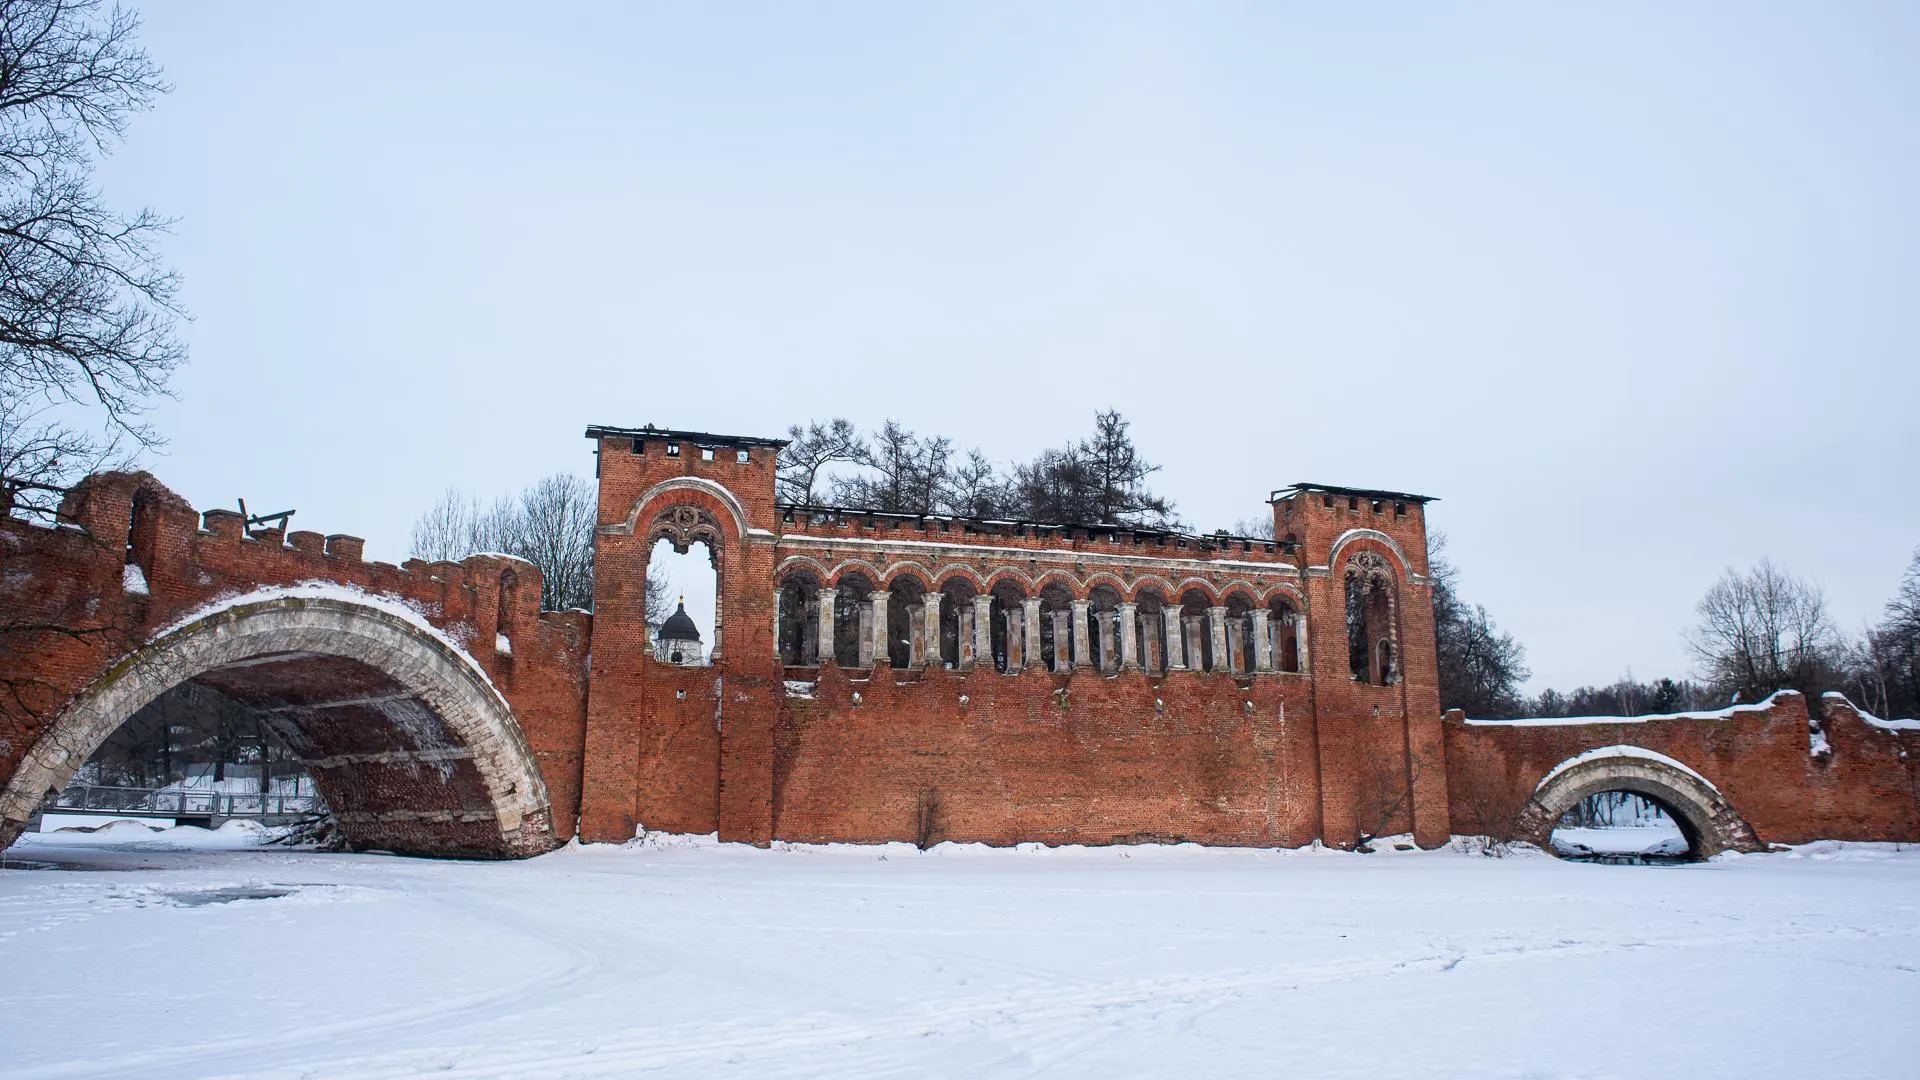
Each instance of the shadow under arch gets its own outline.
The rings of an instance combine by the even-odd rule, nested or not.
[[[101,743],[138,710],[172,688],[190,680],[262,711],[273,730],[303,759],[352,847],[442,857],[501,858],[533,855],[556,846],[546,785],[510,707],[470,658],[429,629],[380,605],[289,590],[244,599],[170,630],[119,661],[81,692],[41,734],[0,792],[0,848],[16,836],[47,792],[60,790]]]
[[[1763,848],[1752,829],[1713,785],[1679,762],[1642,748],[1623,745],[1588,751],[1556,766],[1543,780],[1517,816],[1513,837],[1552,852],[1551,835],[1561,816],[1589,795],[1611,791],[1631,792],[1649,799],[1672,816],[1689,845],[1689,858],[1704,859],[1726,850],[1755,851]]]

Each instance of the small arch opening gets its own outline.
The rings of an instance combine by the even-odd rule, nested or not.
[[[1554,853],[1570,860],[1633,865],[1647,865],[1688,861],[1699,857],[1699,840],[1684,815],[1673,810],[1660,798],[1632,790],[1612,789],[1589,793],[1561,814],[1550,835],[1550,845]]]

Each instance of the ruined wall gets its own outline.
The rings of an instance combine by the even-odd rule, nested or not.
[[[367,563],[359,538],[303,531],[245,530],[240,514],[222,509],[200,514],[146,473],[103,473],[87,478],[65,498],[57,528],[12,518],[0,522],[7,571],[0,581],[0,607],[15,625],[34,621],[55,628],[42,633],[8,632],[0,642],[0,655],[22,697],[0,699],[0,783],[9,778],[67,701],[161,631],[215,601],[267,587],[321,580],[404,602],[466,650],[505,698],[543,774],[558,832],[570,835],[578,800],[590,617],[582,613],[541,613],[539,570],[519,560],[475,555],[461,563]],[[388,810],[379,791],[370,791],[364,811]]]
[[[1570,720],[1467,723],[1457,712],[1448,713],[1444,724],[1454,832],[1501,836],[1547,774],[1559,764],[1588,750],[1619,745],[1645,748],[1679,761],[1715,786],[1763,843],[1799,843],[1822,838],[1911,841],[1920,837],[1920,797],[1911,755],[1920,748],[1920,732],[1873,726],[1842,699],[1830,696],[1821,703],[1819,729],[1826,753],[1810,730],[1807,703],[1802,695],[1785,690],[1761,704],[1677,717],[1589,722]]]
[[[1273,501],[1277,540],[887,515],[778,505],[773,498],[776,442],[594,428],[599,487],[594,614],[539,612],[539,571],[518,559],[478,555],[457,563],[365,563],[358,538],[246,529],[232,511],[196,512],[146,474],[100,474],[72,492],[60,528],[0,521],[6,564],[0,598],[8,615],[81,630],[0,637],[0,659],[27,676],[18,702],[0,701],[0,782],[5,782],[66,701],[158,631],[221,596],[320,579],[407,602],[474,659],[509,703],[550,795],[555,834],[622,842],[642,827],[741,840],[912,840],[930,829],[935,839],[1104,843],[1152,839],[1247,845],[1351,844],[1370,836],[1411,831],[1424,846],[1453,832],[1502,834],[1553,767],[1587,749],[1625,743],[1666,754],[1708,778],[1764,843],[1816,838],[1920,839],[1912,750],[1920,734],[1863,719],[1841,700],[1822,701],[1817,740],[1797,695],[1717,716],[1625,722],[1472,724],[1440,715],[1423,503],[1416,497],[1305,487]],[[783,585],[799,574],[826,593],[855,578],[879,592],[947,591],[938,605],[1071,603],[1078,635],[1089,611],[1113,611],[1116,640],[1056,672],[1028,652],[1003,673],[972,636],[949,658],[893,668],[885,631],[866,630],[871,662],[843,668],[831,654],[795,662],[778,648]],[[714,552],[719,620],[710,667],[676,667],[650,658],[644,588],[652,547],[660,540]],[[1223,619],[1299,617],[1293,670],[1245,628],[1235,670],[1156,670],[1136,619],[1157,604],[1190,605],[1209,636]],[[1358,674],[1349,650],[1348,583],[1374,592]],[[357,790],[376,812],[408,797]],[[1377,647],[1391,649],[1391,669],[1365,670]],[[382,763],[362,761],[354,783],[381,776]]]

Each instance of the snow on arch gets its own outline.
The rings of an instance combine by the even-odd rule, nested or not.
[[[1562,762],[1547,773],[1536,785],[1534,792],[1536,796],[1559,776],[1577,766],[1604,759],[1625,757],[1654,762],[1675,769],[1698,781],[1716,797],[1723,798],[1717,787],[1700,773],[1672,757],[1640,747],[1624,744],[1619,744],[1585,751]]]

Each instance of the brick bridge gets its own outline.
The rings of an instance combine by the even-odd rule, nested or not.
[[[599,495],[594,612],[541,612],[539,570],[509,556],[476,555],[459,562],[366,563],[353,536],[248,529],[233,511],[197,512],[146,473],[99,473],[67,493],[57,525],[0,519],[0,845],[133,713],[185,681],[249,704],[302,756],[356,848],[493,858],[537,853],[571,838],[620,842],[644,827],[750,842],[918,839],[1099,844],[1175,839],[1230,845],[1349,844],[1402,831],[1431,847],[1457,832],[1543,841],[1560,813],[1591,791],[1635,790],[1671,810],[1699,853],[1821,838],[1920,840],[1912,725],[1879,722],[1830,697],[1813,714],[1797,694],[1709,715],[1584,722],[1473,722],[1439,711],[1422,497],[1302,484],[1271,497],[1277,539],[875,513],[775,502],[774,440],[595,426]],[[658,541],[708,551],[718,575],[711,663],[675,666],[650,654],[644,583],[650,554]]]

